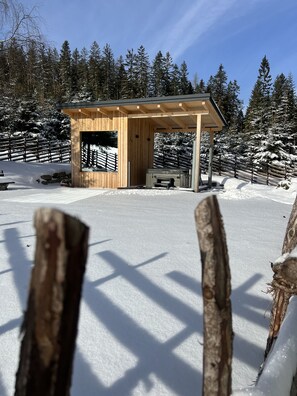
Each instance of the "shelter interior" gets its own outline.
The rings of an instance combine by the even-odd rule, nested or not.
[[[76,187],[122,188],[134,186],[146,185],[148,170],[153,169],[154,151],[154,133],[159,132],[191,132],[195,134],[196,140],[196,147],[193,168],[194,177],[191,186],[194,191],[198,191],[199,187],[200,155],[200,148],[201,132],[208,132],[210,136],[211,148],[214,133],[222,130],[225,124],[224,118],[217,105],[209,94],[197,94],[169,97],[147,98],[112,101],[69,103],[61,105],[62,111],[70,116],[71,120],[72,183]]]

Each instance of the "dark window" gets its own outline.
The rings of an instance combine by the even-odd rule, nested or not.
[[[81,132],[81,171],[110,172],[118,172],[118,133],[115,131],[101,131],[99,132]]]

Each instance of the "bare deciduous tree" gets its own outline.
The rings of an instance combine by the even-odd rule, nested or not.
[[[41,35],[38,24],[38,16],[36,7],[28,8],[16,0],[0,0],[0,50],[4,50],[7,43],[8,45],[13,39],[22,45],[26,45],[30,41],[34,40],[39,41],[41,40]]]

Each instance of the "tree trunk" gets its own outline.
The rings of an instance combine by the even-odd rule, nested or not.
[[[233,341],[231,303],[230,299],[231,289],[230,273],[228,256],[225,233],[217,200],[215,196],[211,196],[202,201],[197,207],[195,213],[196,225],[200,248],[202,265],[202,284],[204,308],[204,342],[203,365],[203,394],[206,396],[226,396],[231,394],[232,388],[231,374],[232,366],[232,339]]]
[[[88,228],[78,220],[54,209],[40,209],[35,213],[36,242],[35,265],[32,271],[27,310],[22,327],[23,338],[21,345],[20,360],[16,380],[15,396],[68,396],[71,383],[72,365],[76,338],[83,278],[87,256]]]

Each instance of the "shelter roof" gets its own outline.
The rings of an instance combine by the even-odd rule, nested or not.
[[[199,94],[157,97],[117,100],[90,102],[74,102],[61,104],[59,107],[63,112],[74,118],[80,115],[86,117],[95,118],[98,113],[111,118],[120,114],[128,117],[128,119],[143,119],[148,118],[153,122],[156,132],[191,131],[195,131],[197,127],[197,115],[201,114],[202,118],[202,130],[220,131],[226,124],[224,117],[216,103],[209,93]]]

